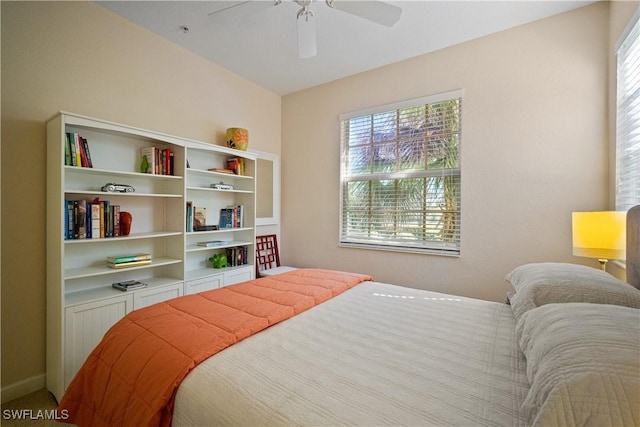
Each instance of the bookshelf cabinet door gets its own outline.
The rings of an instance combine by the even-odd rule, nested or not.
[[[123,295],[122,296],[91,303],[77,305],[65,308],[65,361],[64,388],[66,389],[76,373],[85,361],[88,356],[102,338],[107,330],[133,309],[133,295]]]
[[[138,309],[157,303],[176,298],[183,295],[183,283],[179,283],[169,286],[157,287],[150,289],[136,291],[133,295],[134,297],[134,309]]]
[[[224,274],[216,274],[210,276],[198,279],[185,282],[185,294],[192,294],[219,288],[219,287],[223,286],[224,280]]]
[[[242,268],[236,268],[232,270],[228,271],[224,273],[224,286],[242,282],[254,279],[254,267],[244,267]]]

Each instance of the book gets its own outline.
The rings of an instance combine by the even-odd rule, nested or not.
[[[73,212],[72,216],[73,228],[73,239],[78,239],[79,237],[79,226],[78,217],[79,205],[77,200],[73,201],[72,200]]]
[[[70,152],[70,165],[73,166],[79,166],[77,163],[76,151],[75,138],[75,134],[73,133],[67,133],[68,137]]]
[[[120,205],[114,205],[112,206],[113,226],[113,237],[118,237],[121,235],[120,226],[120,212],[121,210]]]
[[[105,201],[100,201],[99,204],[100,208],[99,225],[99,237],[104,239],[105,235],[105,223],[104,219],[105,205]]]
[[[244,158],[236,157],[238,158],[232,158],[227,160],[227,168],[233,171],[234,174],[239,175],[244,175],[245,173],[245,167]]]
[[[86,200],[78,200],[78,210],[76,220],[78,223],[78,239],[86,239],[87,237],[86,216],[87,218],[87,204]]]
[[[204,225],[202,226],[198,226],[193,228],[193,231],[213,231],[218,230],[218,225]]]
[[[244,247],[236,247],[226,248],[227,265],[232,267],[237,266],[244,265],[248,263],[248,251],[246,246]]]
[[[233,170],[226,168],[209,168],[208,171],[217,172],[219,173],[232,174],[234,173]]]
[[[79,141],[79,135],[75,133],[73,133],[73,144],[75,151],[75,165],[81,167],[82,167],[82,158]]]
[[[73,202],[72,200],[65,200],[66,205],[65,216],[66,229],[65,230],[65,239],[70,240],[74,239],[74,223],[75,223],[73,215],[74,215]]]
[[[149,286],[145,283],[137,280],[127,280],[129,281],[125,281],[112,283],[112,287],[122,291],[128,291],[143,288]]]
[[[187,201],[186,204],[186,232],[190,232],[194,231],[193,224],[193,202],[191,201]]]
[[[76,135],[76,136],[78,151],[80,154],[80,166],[84,167],[88,167],[88,164],[85,150],[84,145],[82,141],[82,139],[80,135]]]
[[[70,166],[72,165],[71,160],[71,150],[69,137],[69,133],[65,133],[65,138],[64,142],[65,146],[65,165]]]
[[[221,229],[230,228],[234,228],[234,219],[235,215],[234,213],[234,209],[230,208],[222,208],[220,211],[220,215],[219,228]]]
[[[100,214],[101,206],[100,202],[96,202],[92,202],[90,207],[91,211],[91,218],[90,222],[91,232],[91,238],[101,238],[101,233]]]
[[[193,226],[194,224],[194,229],[198,227],[205,226],[206,224],[206,208],[204,207],[195,207],[194,210],[194,219]]]
[[[83,146],[86,159],[87,163],[87,167],[92,168],[93,168],[92,160],[91,157],[89,149],[88,142],[86,138],[81,137],[81,139]]]
[[[227,242],[222,240],[215,240],[211,241],[206,241],[198,242],[197,245],[200,246],[207,247],[211,247],[220,246],[225,244],[229,242]]]
[[[111,205],[110,201],[104,201],[104,235],[106,238],[113,237],[112,232],[112,224]]]
[[[146,173],[152,174],[156,174],[156,156],[157,156],[155,147],[144,147],[140,149],[141,151],[141,158],[146,156],[147,162],[147,168]]]
[[[132,262],[138,261],[151,260],[151,254],[147,253],[140,253],[136,254],[124,255],[115,256],[111,256],[107,257],[107,262],[116,264]]]
[[[151,259],[147,259],[149,260],[133,261],[129,262],[113,263],[107,262],[107,266],[114,269],[127,268],[136,266],[140,266],[144,265],[151,264]]]

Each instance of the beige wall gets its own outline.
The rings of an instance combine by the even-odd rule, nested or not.
[[[9,394],[38,385],[44,386],[45,348],[45,122],[59,110],[63,110],[208,142],[223,143],[225,127],[240,126],[251,129],[251,147],[257,150],[280,153],[281,98],[133,24],[90,2],[2,2],[2,211],[2,385]]]
[[[282,162],[283,166],[282,259],[287,265],[304,266],[309,265],[370,273],[379,281],[503,302],[508,287],[503,278],[507,272],[521,263],[547,260],[597,264],[571,255],[571,211],[606,209],[608,198],[607,134],[608,130],[608,3],[600,3],[523,26],[283,97]],[[339,156],[338,114],[460,88],[464,90],[462,128],[462,237],[460,258],[338,248]]]

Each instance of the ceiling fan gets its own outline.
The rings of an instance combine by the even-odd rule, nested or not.
[[[391,27],[398,21],[403,10],[399,7],[382,1],[372,0],[325,0],[326,5],[333,9],[336,9],[365,19],[384,26]],[[309,58],[317,55],[316,34],[316,28],[314,14],[311,7],[316,0],[290,0],[296,3],[302,8],[297,11],[297,24],[298,54],[299,58]],[[242,2],[230,7],[211,13],[210,15],[244,4],[252,2],[252,0]],[[283,0],[274,0],[273,3],[276,7],[281,4]]]

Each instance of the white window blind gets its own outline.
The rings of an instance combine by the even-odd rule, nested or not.
[[[462,91],[456,91],[341,116],[341,200],[340,245],[360,248],[435,253],[456,255],[460,253],[460,192],[461,180],[460,155]]]
[[[637,11],[629,26],[623,35],[617,50],[617,112],[616,135],[616,210],[625,211],[635,205],[640,204],[640,26],[638,18],[639,14]]]

